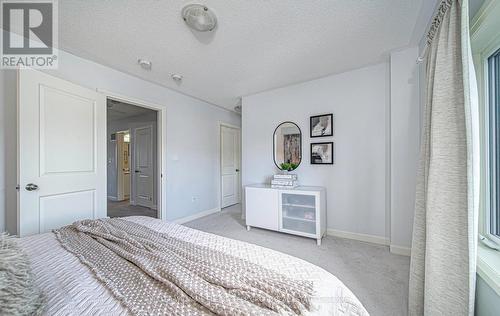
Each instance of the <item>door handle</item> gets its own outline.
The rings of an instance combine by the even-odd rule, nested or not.
[[[133,171],[136,173],[140,173],[140,171],[138,170]]]
[[[38,185],[31,183],[30,183],[26,185],[25,188],[28,191],[33,191],[38,190]]]
[[[234,171],[238,172],[241,170],[237,169]]]

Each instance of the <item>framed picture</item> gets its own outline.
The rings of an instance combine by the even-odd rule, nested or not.
[[[314,116],[310,117],[310,138],[318,137],[322,137],[333,136],[333,114],[325,114],[323,115]]]
[[[334,162],[334,143],[332,142],[323,142],[321,143],[311,143],[311,164],[333,164]]]

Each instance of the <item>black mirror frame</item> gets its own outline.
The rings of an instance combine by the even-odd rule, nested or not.
[[[300,137],[300,160],[298,164],[297,163],[297,168],[293,169],[295,170],[299,167],[302,162],[303,159],[302,154],[302,132],[300,128],[295,122],[289,121],[285,121],[278,124],[273,133],[273,149],[272,147],[273,155],[273,161],[275,165],[279,170],[284,170],[277,164],[276,160],[275,149],[275,138],[276,132],[280,126],[284,125],[282,124],[290,123],[294,125],[299,129]]]

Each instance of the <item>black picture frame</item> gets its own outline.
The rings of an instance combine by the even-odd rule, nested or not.
[[[276,167],[280,170],[282,170],[281,168],[276,161],[276,152],[275,154],[276,143],[275,145],[276,140],[275,138],[276,132],[283,124],[290,123],[294,125],[298,128],[300,136],[300,142],[299,146],[300,160],[298,164],[296,169],[299,167],[302,162],[303,158],[304,158],[302,154],[302,132],[299,126],[295,122],[289,121],[285,121],[278,124],[273,133],[273,149],[272,147],[273,155],[273,161]]]
[[[313,165],[333,165],[334,163],[334,142],[321,142],[317,143],[311,143],[310,146],[310,163]],[[314,146],[319,146],[321,145],[327,145],[327,147],[330,151],[329,156],[331,157],[331,161],[327,161],[325,162],[321,161],[321,159],[314,150]]]
[[[325,114],[313,116],[310,117],[310,137],[312,138],[325,137],[329,137],[333,136],[333,131],[334,127],[333,122],[333,113],[328,113],[330,114]],[[313,132],[314,126],[319,122],[322,117],[329,117],[330,127],[330,131],[328,134],[314,135]]]

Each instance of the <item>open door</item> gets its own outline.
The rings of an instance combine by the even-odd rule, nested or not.
[[[49,231],[81,219],[106,217],[106,104],[104,96],[91,90],[34,70],[19,70],[18,85],[18,181],[19,185],[18,202],[18,234],[22,236]]]

